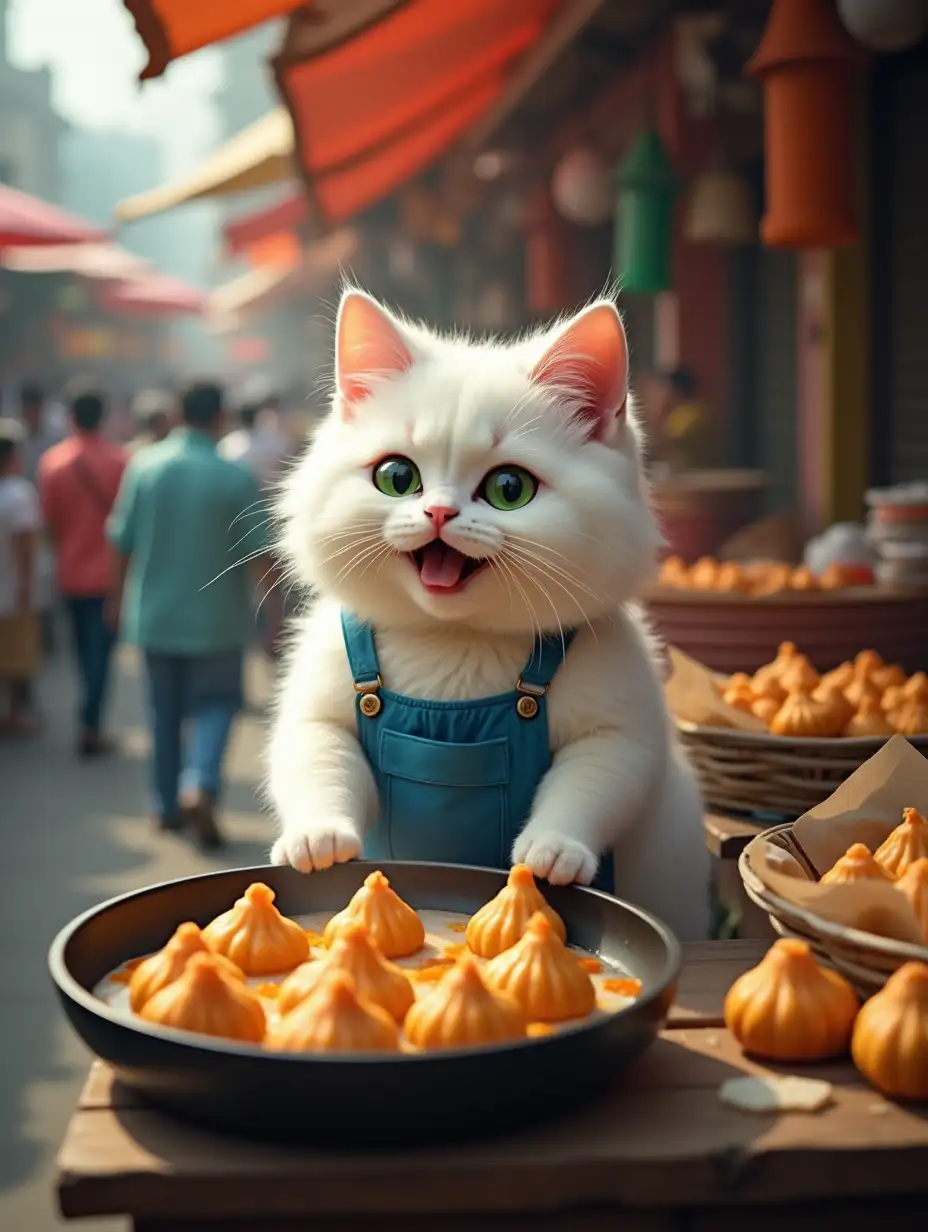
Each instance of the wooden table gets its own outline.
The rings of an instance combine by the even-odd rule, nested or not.
[[[567,1119],[509,1137],[459,1147],[350,1153],[251,1144],[192,1128],[140,1103],[100,1062],[94,1064],[59,1156],[58,1196],[65,1217],[129,1214],[137,1232],[591,1232],[861,1232],[883,1226],[895,1232],[925,1232],[928,1222],[928,1110],[893,1106],[864,1085],[847,1062],[820,1065],[804,1071],[835,1083],[836,1103],[820,1115],[749,1116],[723,1107],[715,1094],[724,1078],[765,1068],[745,1061],[722,1025],[722,998],[735,977],[758,961],[765,947],[756,941],[734,941],[689,945],[676,1003],[666,1033],[599,1103]]]

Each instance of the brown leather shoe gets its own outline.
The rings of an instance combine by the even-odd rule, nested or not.
[[[215,811],[215,801],[208,793],[198,790],[186,790],[181,794],[180,811],[185,824],[192,829],[200,845],[206,849],[214,849],[222,845],[224,840],[216,820]]]

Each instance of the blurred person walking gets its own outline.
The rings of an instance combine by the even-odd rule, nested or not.
[[[213,847],[223,841],[215,814],[222,787],[222,764],[233,723],[243,701],[243,656],[254,625],[247,562],[261,575],[271,570],[258,485],[249,469],[220,456],[216,448],[224,425],[224,396],[221,386],[201,381],[188,387],[181,400],[182,425],[164,440],[136,454],[127,471],[109,524],[109,536],[120,557],[114,607],[121,607],[124,636],[143,650],[147,669],[153,749],[152,774],[157,825],[172,831],[189,825],[204,846]]]
[[[51,404],[40,386],[30,382],[23,382],[19,394],[20,414],[25,435],[22,445],[23,475],[29,482],[35,484],[40,460],[48,450],[60,442],[65,435],[53,412],[56,408],[60,412],[60,403]],[[55,613],[57,597],[54,584],[55,566],[53,552],[44,535],[40,535],[36,545],[36,582],[42,644],[47,655],[53,655],[56,646]]]
[[[37,552],[41,526],[41,514],[38,497],[33,484],[23,475],[23,446],[25,434],[20,424],[10,419],[0,419],[0,686],[4,693],[4,711],[0,716],[0,735],[28,736],[38,734],[39,724],[29,709],[30,683],[38,672],[40,659],[40,635],[37,593]]]
[[[165,439],[174,426],[175,405],[172,395],[163,390],[147,390],[138,394],[133,401],[132,413],[136,428],[136,433],[129,442],[127,447],[131,455],[150,445],[156,444]]]
[[[38,467],[38,486],[46,528],[56,551],[58,587],[68,615],[81,693],[78,712],[77,754],[85,758],[111,753],[113,744],[103,735],[102,722],[114,633],[106,619],[105,602],[112,589],[114,566],[105,528],[126,464],[125,450],[104,438],[102,431],[107,409],[106,397],[93,389],[73,387],[70,399],[72,435],[43,454]]]
[[[288,443],[279,428],[276,408],[278,403],[273,396],[259,401],[248,401],[241,405],[237,413],[239,426],[223,438],[219,445],[219,454],[228,460],[242,463],[250,468],[261,489],[273,486],[281,474],[288,456]]]

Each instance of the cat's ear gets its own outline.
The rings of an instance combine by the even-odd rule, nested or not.
[[[344,293],[339,308],[336,325],[336,386],[347,408],[369,396],[376,382],[404,372],[413,364],[413,356],[402,335],[399,323],[373,299],[362,292],[352,289]]]
[[[530,378],[536,383],[547,388],[561,400],[575,418],[583,423],[592,438],[601,439],[608,434],[615,421],[625,413],[628,391],[628,351],[625,333],[618,311],[610,301],[600,301],[582,311],[558,331],[530,372]]]

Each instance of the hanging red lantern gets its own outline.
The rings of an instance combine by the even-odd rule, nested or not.
[[[765,93],[766,214],[760,227],[763,240],[768,246],[792,248],[835,247],[853,243],[858,239],[855,148],[857,115],[854,80],[864,57],[839,21],[833,0],[775,0],[760,46],[746,70],[763,81]]]
[[[525,286],[525,300],[528,311],[534,316],[544,316],[559,312],[566,307],[569,297],[568,257],[566,229],[554,206],[547,187],[539,189],[526,215]]]

